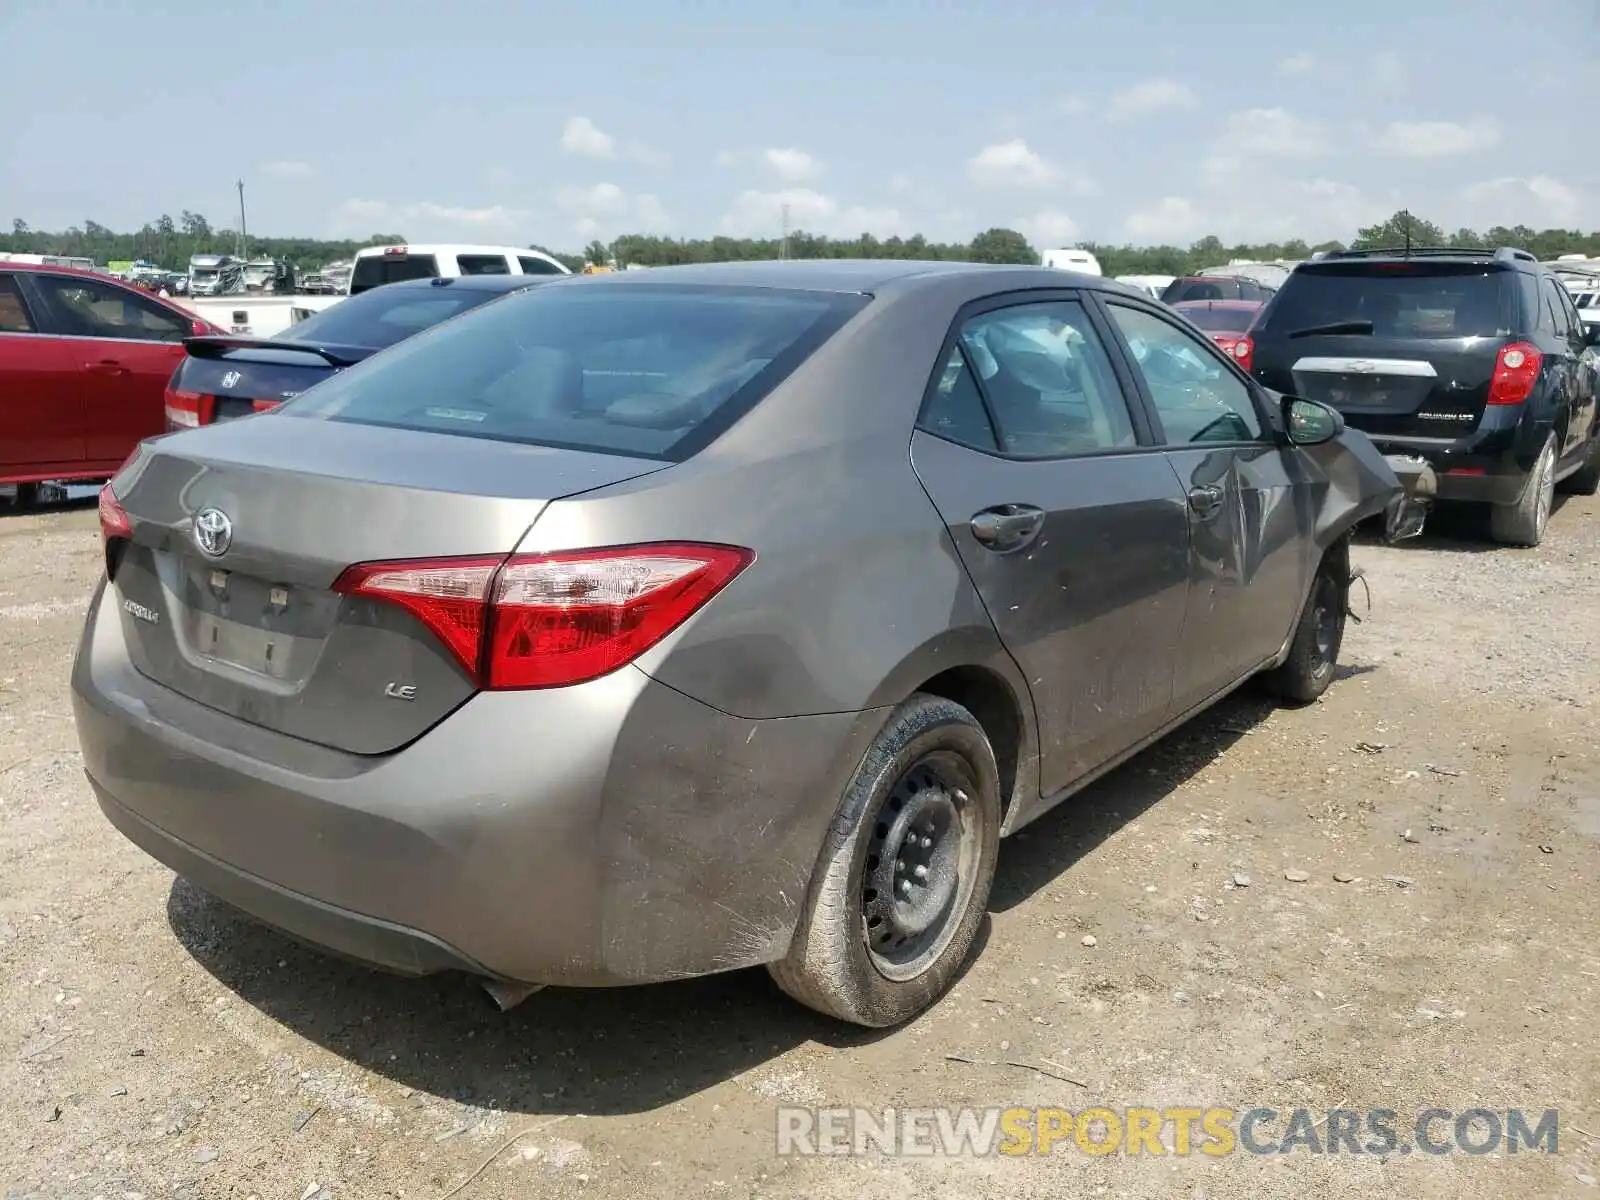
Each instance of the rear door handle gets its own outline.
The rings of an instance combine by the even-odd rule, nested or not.
[[[1210,517],[1221,507],[1225,496],[1224,489],[1216,484],[1193,487],[1188,494],[1190,506],[1200,517]]]
[[[1031,541],[1039,532],[1044,524],[1045,512],[1036,506],[1012,503],[995,506],[981,511],[972,517],[970,527],[975,539],[987,548],[998,551],[1014,550]]]
[[[115,376],[128,374],[129,370],[124,364],[117,360],[105,359],[89,365],[89,370],[95,373]]]

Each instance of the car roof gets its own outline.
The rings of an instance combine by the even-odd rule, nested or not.
[[[1094,288],[1140,295],[1135,289],[1103,277],[1029,265],[1008,265],[947,261],[887,259],[817,259],[725,262],[661,267],[572,278],[583,286],[630,286],[643,283],[666,282],[675,284],[788,289],[848,293],[873,293],[893,285],[910,285],[963,278],[1004,277],[1007,283],[1045,288]]]
[[[1264,307],[1264,302],[1257,300],[1225,299],[1204,299],[1175,302],[1172,307],[1179,310],[1200,308],[1229,310],[1234,309],[1244,310]]]
[[[109,273],[99,270],[67,266],[62,264],[52,264],[3,261],[0,265],[0,270],[11,271],[22,271],[40,273],[56,273],[121,283],[126,282]]]
[[[470,275],[466,276],[428,278],[399,281],[383,285],[364,294],[391,294],[398,291],[436,290],[440,289],[509,292],[535,286],[559,277],[535,275]]]

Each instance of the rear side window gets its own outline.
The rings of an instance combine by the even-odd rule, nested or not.
[[[1372,336],[1398,338],[1504,337],[1518,331],[1518,296],[1513,272],[1472,263],[1366,262],[1300,267],[1282,288],[1260,331],[1283,336],[1345,322],[1372,322]]]
[[[559,275],[565,273],[556,265],[541,258],[522,256],[518,260],[523,274],[534,275]]]
[[[473,255],[463,254],[457,256],[459,274],[463,276],[486,275],[507,275],[511,273],[508,261],[503,255]]]
[[[1572,332],[1572,322],[1562,287],[1552,278],[1546,277],[1543,281],[1543,287],[1554,331],[1559,337],[1570,337]]]
[[[0,275],[0,332],[35,332],[35,327],[14,277],[10,275]]]
[[[334,377],[283,408],[288,415],[679,461],[691,454],[761,399],[867,302],[864,296],[773,289],[648,285],[533,288],[418,335]]]
[[[358,258],[352,271],[349,294],[354,295],[391,282],[438,277],[439,271],[436,257],[432,255],[384,254]]]
[[[931,433],[982,450],[1000,449],[1020,458],[1057,458],[1132,447],[1138,443],[1131,417],[1106,350],[1079,302],[1063,301],[1005,307],[976,315],[962,326],[920,422]]]
[[[331,307],[292,326],[281,336],[281,340],[376,348],[383,348],[499,296],[498,292],[450,287],[431,287],[419,290],[408,288],[375,291]]]

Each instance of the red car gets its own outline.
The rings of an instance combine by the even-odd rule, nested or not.
[[[1263,302],[1234,300],[1197,300],[1178,302],[1170,306],[1198,328],[1209,335],[1223,351],[1233,357],[1246,372],[1251,371],[1253,346],[1249,331],[1264,306]]]
[[[38,482],[49,480],[96,480],[110,477],[143,439],[166,431],[164,392],[175,367],[185,357],[183,338],[223,332],[181,307],[115,279],[86,270],[0,261],[0,483],[17,484],[19,502],[31,500]]]

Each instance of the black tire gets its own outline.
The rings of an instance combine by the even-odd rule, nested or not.
[[[1523,489],[1521,498],[1514,504],[1492,506],[1490,513],[1490,529],[1492,540],[1503,545],[1530,548],[1538,546],[1544,538],[1553,504],[1556,461],[1555,440],[1553,434],[1545,443]]]
[[[1558,489],[1565,494],[1592,496],[1600,491],[1600,429],[1591,436],[1589,452],[1584,466],[1561,482]]]
[[[1324,693],[1334,677],[1347,620],[1350,571],[1347,540],[1341,540],[1324,555],[1296,625],[1287,657],[1281,665],[1265,673],[1263,681],[1269,692],[1294,704],[1311,704]]]
[[[985,914],[997,858],[1001,810],[998,773],[992,747],[982,727],[962,705],[919,692],[898,708],[868,749],[828,831],[789,953],[767,967],[777,986],[797,1001],[827,1015],[872,1029],[898,1025],[920,1014],[944,993],[967,958]],[[919,935],[905,929],[927,924]],[[915,900],[901,902],[902,889]],[[915,884],[907,875],[922,871]]]

